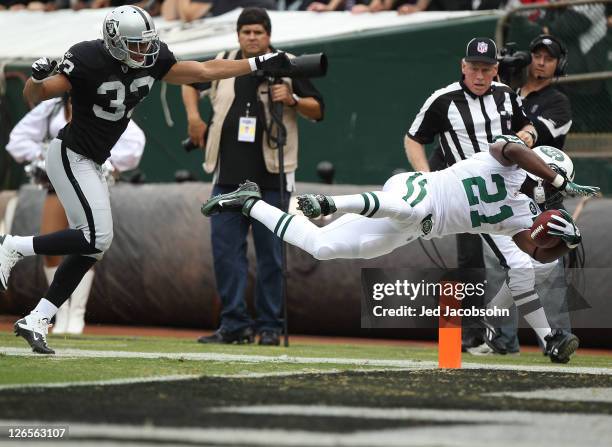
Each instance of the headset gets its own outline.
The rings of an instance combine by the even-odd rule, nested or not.
[[[549,39],[558,45],[560,49],[561,53],[554,73],[554,77],[559,77],[565,75],[567,67],[568,61],[568,53],[567,48],[563,42],[557,38],[551,35],[547,34],[541,34],[532,40],[529,46],[530,52],[533,52],[536,47],[542,44],[545,39]]]

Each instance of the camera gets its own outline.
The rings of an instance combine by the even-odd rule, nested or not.
[[[498,74],[501,81],[515,90],[525,84],[526,80],[526,70],[524,70],[531,62],[531,54],[527,51],[517,51],[515,47],[516,43],[509,43],[501,49],[500,54],[498,58],[499,66]]]
[[[313,54],[306,54],[289,59],[290,65],[286,70],[274,70],[273,73],[262,70],[258,70],[252,73],[252,75],[264,79],[279,79],[283,77],[298,78],[309,78],[322,77],[326,75],[328,65],[327,56],[323,53],[317,53]]]
[[[284,72],[275,73],[275,75],[280,77],[303,78],[321,77],[326,75],[328,66],[327,57],[324,53],[318,53],[314,54],[307,54],[290,59],[291,68]]]

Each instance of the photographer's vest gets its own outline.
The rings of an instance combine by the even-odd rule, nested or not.
[[[205,153],[204,170],[208,173],[214,173],[218,160],[223,123],[231,107],[235,97],[234,83],[236,78],[230,78],[217,81],[213,81],[208,94],[214,111],[212,119],[209,125]],[[284,169],[286,173],[294,172],[297,167],[298,139],[297,116],[296,107],[284,107],[283,116],[283,121],[287,131],[287,140],[284,149]],[[258,100],[262,102],[265,113],[265,123],[258,122],[256,126],[265,126],[262,141],[263,156],[267,170],[271,173],[279,173],[278,151],[270,147],[268,139],[268,125],[271,119],[269,109],[268,83],[263,82],[259,85],[257,94]],[[234,59],[239,50],[235,49],[227,55],[227,51],[217,54],[216,59]],[[292,81],[289,77],[282,80],[292,86]],[[273,125],[273,136],[277,126]]]

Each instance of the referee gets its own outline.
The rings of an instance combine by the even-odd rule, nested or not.
[[[520,99],[513,90],[504,84],[493,81],[498,72],[497,49],[495,42],[489,38],[480,37],[472,39],[467,45],[465,56],[461,63],[462,79],[436,91],[427,99],[414,120],[404,138],[404,143],[407,156],[414,170],[426,172],[430,172],[430,163],[426,158],[424,145],[432,143],[437,135],[439,143],[430,160],[434,170],[442,169],[459,161],[469,158],[477,152],[486,151],[494,136],[504,134],[515,134],[531,148],[537,140],[536,130],[523,111]],[[458,268],[480,270],[466,270],[466,282],[484,282],[484,265],[480,235],[461,234],[457,236]],[[482,331],[473,329],[463,331],[463,349],[478,346],[483,342]]]
[[[523,102],[523,107],[526,114],[536,128],[538,135],[538,146],[552,146],[563,151],[566,136],[572,125],[572,113],[569,99],[552,84],[554,79],[564,75],[568,61],[568,52],[563,42],[552,35],[543,34],[536,37],[530,44],[531,62],[527,69],[527,80],[517,91]],[[564,272],[564,262],[559,261],[543,264],[524,257],[527,268],[533,268],[535,275],[535,287],[546,310],[546,317],[551,328],[561,329],[566,334],[570,334],[571,324],[568,314],[561,310],[567,308],[566,294],[567,288]],[[484,258],[489,286],[497,280],[502,280],[496,267],[500,264],[499,253],[514,249],[515,245],[508,236],[495,236],[495,244],[500,250],[496,253],[492,250],[484,249]],[[499,333],[498,345],[510,352],[518,352],[520,348],[517,333],[517,322],[515,318],[514,323],[497,329]],[[542,211],[549,209],[564,209],[562,202],[563,197],[559,195],[555,200],[546,200],[533,194]],[[569,254],[569,267],[578,266],[577,250],[571,250]],[[507,298],[511,291],[506,287],[503,292]],[[513,256],[513,262],[515,269],[517,256]]]

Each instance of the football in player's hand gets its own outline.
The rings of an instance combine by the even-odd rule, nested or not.
[[[562,213],[557,210],[549,210],[538,215],[530,229],[530,236],[536,245],[541,248],[552,248],[562,242],[561,238],[554,236],[548,235],[548,224],[554,215],[563,217]],[[552,220],[553,224],[556,220]]]

